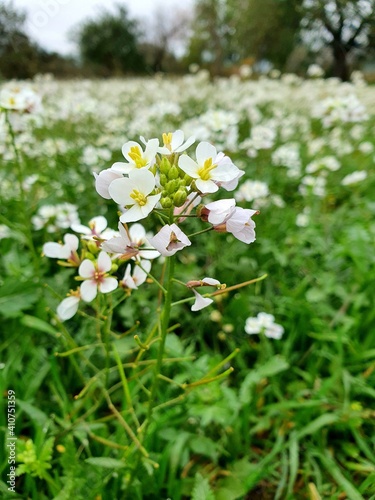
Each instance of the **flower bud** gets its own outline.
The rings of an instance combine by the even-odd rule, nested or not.
[[[95,241],[90,241],[87,243],[87,247],[90,253],[91,252],[93,254],[97,254],[99,249],[98,250],[98,246]]]
[[[171,167],[171,165],[169,161],[166,157],[163,157],[160,163],[160,170],[161,174],[168,175],[168,173]]]
[[[168,179],[171,180],[178,179],[179,177],[179,171],[178,169],[174,164],[170,169],[168,173]]]
[[[173,199],[173,203],[175,207],[181,207],[185,202],[187,198],[187,193],[185,189],[183,188],[179,188],[177,192],[174,195]]]
[[[160,185],[164,187],[167,184],[168,180],[167,176],[166,175],[161,173],[160,176]]]
[[[166,189],[169,195],[171,195],[175,193],[178,190],[179,186],[179,182],[176,180],[171,180],[165,185],[165,189]]]
[[[162,199],[161,197],[160,203],[163,208],[168,208],[172,207],[173,204],[171,198],[167,197],[163,197]]]
[[[112,264],[111,268],[110,273],[113,273],[117,271],[118,269],[118,265],[116,263],[112,263]]]

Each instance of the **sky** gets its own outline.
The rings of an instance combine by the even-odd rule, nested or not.
[[[76,47],[69,39],[69,33],[73,27],[88,18],[95,18],[103,10],[113,10],[115,4],[122,4],[126,6],[131,17],[151,21],[153,13],[159,8],[166,12],[180,7],[188,8],[193,4],[193,0],[13,0],[14,7],[26,12],[28,16],[27,27],[28,34],[45,49],[67,55],[76,53]]]

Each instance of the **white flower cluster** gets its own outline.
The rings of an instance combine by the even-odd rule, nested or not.
[[[256,317],[251,317],[247,318],[245,326],[245,332],[250,335],[263,333],[266,337],[276,339],[281,339],[284,333],[284,329],[280,324],[275,323],[275,319],[273,315],[264,312],[260,312]]]
[[[192,243],[179,226],[205,195],[215,193],[221,188],[228,190],[235,189],[243,172],[238,169],[226,155],[207,142],[201,142],[197,145],[194,159],[184,152],[196,141],[192,136],[185,141],[183,132],[179,130],[173,133],[163,134],[163,145],[155,138],[147,141],[141,136],[141,144],[134,141],[127,141],[121,149],[126,161],[113,163],[112,167],[95,174],[97,192],[106,199],[111,199],[119,204],[122,212],[116,233],[108,229],[105,217],[96,217],[90,221],[88,227],[81,225],[78,217],[68,225],[75,231],[81,233],[83,248],[78,254],[79,240],[74,234],[65,234],[64,243],[47,242],[43,247],[44,254],[48,257],[66,260],[65,266],[78,267],[78,279],[83,281],[80,287],[63,300],[57,309],[61,320],[69,319],[77,312],[80,300],[91,303],[99,292],[106,294],[118,288],[135,289],[145,281],[151,270],[151,260],[159,256],[170,257]],[[211,225],[203,231],[211,230],[230,233],[239,240],[248,244],[255,240],[255,224],[252,218],[258,211],[236,207],[236,201],[232,198],[200,205],[195,216]],[[196,311],[210,304],[212,300],[199,294],[194,288],[200,286],[222,286],[217,280],[207,278],[186,286],[193,289],[195,300],[191,310]],[[154,210],[164,225],[155,236],[147,235],[143,227],[138,223],[128,227],[128,223],[146,219]],[[50,207],[44,206],[33,220],[35,226],[41,226],[55,216],[57,225],[58,215]],[[123,261],[134,262],[126,267],[125,274],[120,284],[114,274]]]
[[[40,110],[41,104],[41,98],[33,89],[30,85],[24,83],[14,82],[10,82],[3,86],[0,91],[0,108],[3,108],[4,110],[21,112],[32,113]]]

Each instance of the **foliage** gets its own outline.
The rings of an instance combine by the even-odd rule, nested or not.
[[[365,49],[369,42],[369,34],[375,25],[375,4],[374,0],[362,0],[358,1],[346,0],[334,0],[329,1],[315,0],[305,0],[302,8],[304,33],[305,37],[314,50],[321,50],[322,46],[326,45],[331,48],[334,62],[332,75],[340,78],[345,81],[349,81],[350,71],[348,57],[353,52],[359,49]]]
[[[143,58],[139,52],[138,41],[140,35],[137,23],[129,17],[127,10],[124,6],[118,5],[115,13],[103,11],[97,19],[93,19],[85,22],[78,28],[74,36],[79,46],[82,61],[91,65],[99,71],[104,70],[106,75],[125,74],[143,72],[145,68]]]

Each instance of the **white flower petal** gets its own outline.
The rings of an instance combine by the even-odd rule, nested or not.
[[[103,282],[99,284],[99,289],[101,293],[107,293],[111,292],[117,288],[118,286],[118,282],[116,278],[112,277],[108,277],[103,280]]]
[[[80,294],[82,299],[86,302],[90,302],[96,298],[97,294],[97,283],[93,280],[86,280],[81,284],[80,289]]]
[[[109,272],[111,269],[112,265],[112,261],[108,254],[104,251],[101,251],[99,254],[97,263],[99,272]]]
[[[111,197],[108,190],[109,186],[114,180],[122,178],[122,175],[109,169],[101,171],[98,175],[94,173],[95,179],[95,188],[99,195],[106,199],[111,199]]]
[[[207,159],[212,158],[213,162],[216,159],[217,155],[217,151],[215,147],[211,144],[207,142],[203,141],[204,142],[199,143],[196,149],[196,154],[197,162],[199,165],[203,165]]]
[[[57,314],[60,320],[63,321],[67,320],[71,318],[75,315],[77,311],[79,306],[80,298],[75,296],[71,296],[66,298],[58,305],[57,310]]]
[[[219,187],[211,180],[202,181],[199,177],[195,182],[197,189],[203,194],[213,193],[217,191],[218,191]]]
[[[196,179],[199,178],[198,171],[199,167],[197,163],[187,155],[185,154],[184,154],[179,157],[178,165],[185,173],[191,177]]]
[[[68,259],[71,253],[70,249],[67,247],[62,245],[55,242],[48,242],[43,245],[43,254],[47,257],[51,258],[64,259]]]
[[[192,311],[198,311],[210,305],[213,301],[213,300],[209,298],[205,298],[201,295],[194,289],[193,288],[193,292],[196,298],[195,302],[194,303],[191,308]]]
[[[106,229],[108,224],[107,219],[103,216],[96,216],[89,221],[89,227],[94,226],[94,230],[96,234],[99,234]]]
[[[84,278],[88,279],[93,277],[95,273],[95,268],[94,264],[91,260],[87,259],[85,259],[80,265],[78,271],[79,275]]]

